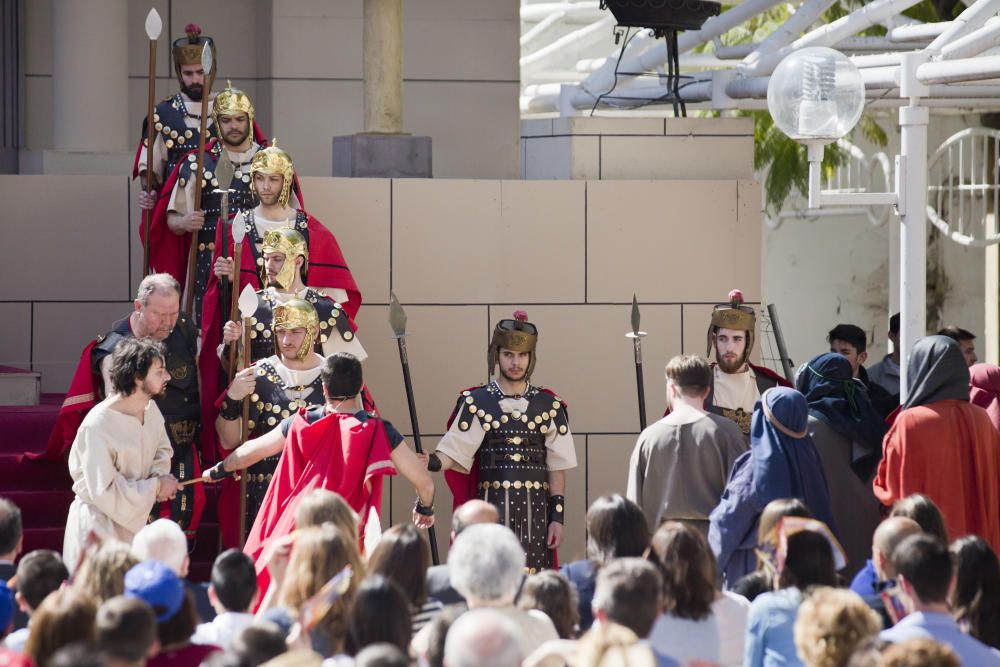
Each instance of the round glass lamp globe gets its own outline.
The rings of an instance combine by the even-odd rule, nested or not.
[[[786,135],[800,142],[824,144],[838,140],[850,131],[859,121],[865,102],[865,89],[861,73],[848,57],[833,49],[825,47],[810,47],[794,52],[781,61],[769,79],[767,94],[768,109],[775,123]]]

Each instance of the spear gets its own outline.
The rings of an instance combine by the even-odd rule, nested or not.
[[[156,43],[162,29],[162,20],[154,7],[146,17],[145,27],[149,42],[149,60],[146,141],[147,154],[146,159],[146,193],[152,192],[153,184],[153,171],[152,167],[155,126],[154,118],[155,94]],[[143,209],[144,244],[143,261],[143,276],[148,275],[150,271],[150,226],[151,210]]]
[[[246,234],[246,221],[241,214],[234,221],[232,228],[232,237],[235,248],[234,253],[234,269],[237,277],[231,288],[232,301],[229,311],[229,321],[235,321],[238,314],[238,309],[243,307],[237,300],[237,293],[239,270],[241,259],[242,242]],[[235,355],[236,347],[235,343],[230,346],[228,372],[230,383],[235,373]],[[242,300],[242,294],[238,297]],[[254,307],[256,306],[256,297]]]
[[[407,335],[406,330],[407,317],[395,294],[391,292],[391,298],[389,314],[389,321],[394,333],[398,346],[413,435],[414,445],[417,454],[422,454],[423,452],[416,408],[405,339]],[[429,528],[429,539],[433,564],[439,564],[439,557],[434,527]]]
[[[632,330],[625,334],[627,338],[631,338],[633,342],[634,360],[635,365],[640,427],[643,431],[646,427],[646,415],[644,391],[644,383],[642,365],[641,341],[648,333],[639,330],[640,322],[640,314],[636,295],[634,293],[631,312],[631,326]]]
[[[202,184],[204,171],[205,137],[208,109],[208,100],[214,78],[214,63],[209,41],[203,47],[201,59],[203,67],[205,82],[202,95],[198,154],[194,198],[195,206],[201,207]],[[197,247],[197,232],[191,232],[191,241],[189,250],[187,271],[185,312],[192,314],[195,288],[194,284]]]
[[[252,285],[247,284],[240,295],[238,304],[243,324],[243,343],[240,355],[240,366],[245,369],[249,364],[250,326],[250,319],[256,310],[258,300]],[[241,549],[245,540],[246,527],[247,475],[245,471],[240,477],[239,537]],[[240,442],[245,444],[249,435],[249,395],[243,399],[242,412],[241,435]]]
[[[223,155],[217,163],[214,176],[221,187],[213,190],[213,194],[218,194],[220,198],[219,228],[220,236],[220,256],[227,257],[229,247],[227,230],[228,220],[230,186],[234,170],[232,162]],[[230,279],[222,278],[219,282],[219,307],[221,324],[223,328],[226,320],[221,316],[223,310],[222,305],[233,299],[235,303],[237,290],[232,288]]]

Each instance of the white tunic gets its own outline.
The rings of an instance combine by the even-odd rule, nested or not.
[[[135,533],[146,524],[148,515],[156,501],[157,477],[169,474],[172,451],[161,412],[153,400],[148,403],[143,422],[109,407],[119,396],[112,395],[94,407],[86,416],[80,426],[70,450],[68,464],[75,497],[68,514],[63,550],[64,561],[70,570],[76,567],[82,548],[91,530],[103,539],[112,538],[130,543]]]

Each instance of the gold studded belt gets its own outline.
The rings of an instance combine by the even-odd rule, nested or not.
[[[539,490],[543,489],[548,490],[549,486],[548,482],[533,482],[531,481],[523,482],[519,480],[513,481],[506,480],[502,482],[498,481],[489,482],[489,481],[480,482],[479,487],[484,490],[491,488],[495,490],[502,488],[507,489],[513,488],[518,489],[525,488],[531,490]]]

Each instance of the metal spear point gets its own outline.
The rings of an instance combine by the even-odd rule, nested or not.
[[[634,359],[636,374],[640,426],[643,431],[646,427],[646,414],[644,392],[644,382],[642,366],[641,339],[648,334],[640,330],[640,313],[636,295],[634,293],[631,312],[631,326],[632,330],[626,333],[626,337],[632,339],[633,343]]]
[[[418,454],[422,454],[423,452],[416,408],[405,339],[407,335],[406,331],[407,317],[395,294],[391,293],[389,316],[389,322],[393,330],[398,345],[411,424],[415,449]],[[439,557],[434,527],[430,526],[428,535],[431,549],[432,560],[435,565],[439,564]]]
[[[214,63],[211,46],[211,42],[206,41],[203,47],[201,58],[205,78],[214,77],[214,73],[213,69]],[[209,91],[208,86],[204,86],[205,90],[203,94],[207,95]]]
[[[147,15],[145,22],[145,30],[149,40],[157,40],[162,30],[162,19],[154,7]]]

